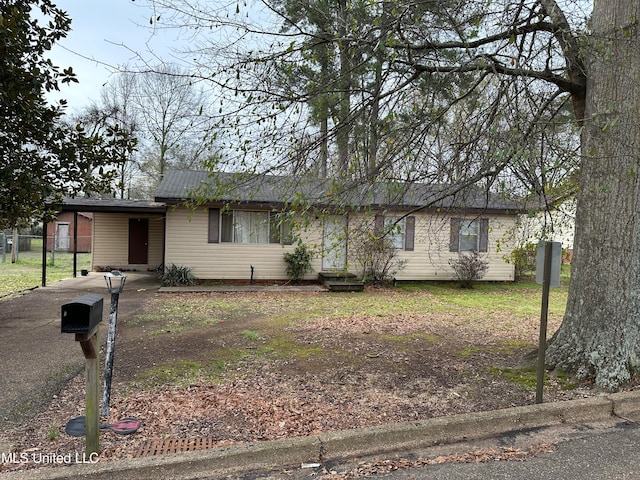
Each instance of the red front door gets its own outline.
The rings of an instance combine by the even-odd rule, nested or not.
[[[129,249],[128,258],[129,264],[148,264],[148,219],[129,219]]]

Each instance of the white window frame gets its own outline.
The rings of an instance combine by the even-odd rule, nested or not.
[[[213,225],[210,219],[209,230],[209,243],[264,244],[270,244],[291,245],[293,241],[293,224],[286,219],[282,221],[277,218],[278,212],[265,210],[230,210],[228,211],[219,211],[218,218]],[[217,223],[216,236],[211,237],[211,228],[216,228]]]
[[[396,250],[404,250],[405,246],[406,226],[406,218],[404,217],[384,216],[384,227],[391,244]]]
[[[480,227],[480,222],[476,219],[471,219],[471,220],[462,218],[460,222],[459,237],[459,252],[479,252]]]

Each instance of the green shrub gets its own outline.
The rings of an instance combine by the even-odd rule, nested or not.
[[[514,270],[515,280],[520,280],[535,275],[536,267],[536,263],[537,245],[530,242],[528,242],[513,250],[509,256],[505,258],[506,262],[514,264]]]
[[[398,252],[388,237],[381,237],[370,231],[363,233],[352,240],[353,249],[352,254],[355,261],[362,267],[362,280],[378,284],[390,281],[405,267],[406,261],[397,258]]]
[[[289,278],[296,282],[300,281],[306,273],[312,272],[311,262],[313,255],[309,248],[303,243],[299,242],[293,252],[288,252],[284,254],[284,259],[287,264],[286,273]]]
[[[162,282],[163,286],[190,286],[195,284],[195,278],[192,273],[191,268],[184,266],[179,266],[172,264],[171,266],[162,270],[159,275]]]
[[[457,280],[462,288],[473,288],[473,281],[481,279],[485,274],[488,269],[489,263],[480,257],[478,253],[474,251],[468,254],[460,254],[458,258],[449,260],[449,264],[453,269]]]

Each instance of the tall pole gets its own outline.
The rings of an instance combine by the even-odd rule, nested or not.
[[[113,365],[115,342],[117,316],[117,312],[119,296],[119,292],[111,292],[111,299],[107,339],[105,364],[103,392],[101,412],[101,416],[108,417],[109,413],[109,405],[111,393],[111,385],[112,381]]]
[[[43,228],[42,232],[43,247],[41,261],[42,259],[41,272],[41,286],[44,287],[46,286],[46,276],[47,254],[47,220],[43,216]],[[3,249],[3,263],[4,261],[4,247]]]
[[[73,243],[73,278],[77,278],[77,251],[78,229],[78,213],[76,210],[74,213]]]
[[[536,396],[536,403],[543,403],[543,393],[545,366],[546,340],[549,299],[551,279],[552,259],[552,250],[553,244],[550,240],[545,243],[544,257],[543,283],[540,328],[537,373]]]

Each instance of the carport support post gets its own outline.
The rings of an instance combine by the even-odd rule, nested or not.
[[[85,442],[86,440],[85,453],[88,455],[99,453],[99,435],[100,431],[98,402],[99,396],[99,355],[97,327],[93,331],[86,334],[76,334],[76,341],[79,341],[85,357],[86,402],[85,407]]]
[[[47,222],[46,218],[43,218],[43,226],[42,232],[43,245],[42,258],[42,262],[41,269],[42,267],[41,278],[41,286],[44,287],[46,286],[47,254]],[[5,249],[3,247],[3,264],[4,262],[4,253]]]
[[[78,212],[75,210],[74,215],[73,241],[74,244],[73,249],[73,278],[77,278],[77,250],[78,228]]]

